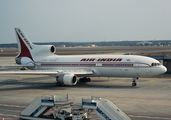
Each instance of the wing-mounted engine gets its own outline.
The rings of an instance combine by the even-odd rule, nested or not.
[[[71,73],[67,73],[69,74],[64,74],[60,75],[57,77],[56,78],[57,84],[60,85],[76,85],[77,81],[77,76]]]
[[[21,58],[17,58],[16,61],[17,64],[27,67],[29,69],[34,69],[35,66],[34,63],[30,58],[26,57],[19,57]]]

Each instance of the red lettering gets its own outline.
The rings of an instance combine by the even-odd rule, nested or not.
[[[79,61],[95,61],[95,60],[99,62],[112,61],[122,61],[122,58],[97,58],[99,59],[91,58],[83,58]],[[25,40],[27,44],[31,47],[30,43],[26,40]]]
[[[30,49],[33,49],[29,42],[26,38],[23,37],[25,37],[21,31],[19,29],[18,31],[23,38],[25,42],[26,42]]]
[[[107,61],[112,61],[113,59],[112,58],[108,58]]]
[[[116,61],[116,57],[115,59],[112,60],[115,61]]]
[[[88,61],[94,61],[95,59],[96,58],[92,58]]]
[[[88,61],[89,61],[89,59],[85,60]]]
[[[26,42],[29,46],[31,44],[26,40]]]
[[[100,61],[101,59],[100,58],[96,61]]]
[[[86,58],[81,59],[83,60],[79,60],[82,61],[86,61]]]
[[[24,35],[21,33],[20,33],[23,38],[24,38]]]
[[[122,61],[122,58],[119,58],[115,61]]]
[[[99,61],[106,61],[108,59],[103,58]]]
[[[22,33],[20,32],[22,31],[18,30],[19,33]]]

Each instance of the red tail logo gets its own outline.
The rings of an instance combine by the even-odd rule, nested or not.
[[[18,30],[16,30],[16,34],[18,38],[20,43],[20,48],[21,49],[19,55],[17,56],[17,58],[20,58],[20,57],[27,57],[30,58],[32,61],[34,61],[29,50],[23,41],[23,40],[26,42],[30,49],[33,49],[28,41],[24,36],[22,33],[19,29]],[[20,37],[20,35],[22,36],[22,38]],[[19,31],[19,34],[18,34]],[[23,37],[23,40],[22,40]],[[19,35],[19,34],[21,34]],[[18,32],[17,31],[18,31]]]
[[[23,38],[24,41],[26,42],[30,49],[33,49],[29,42],[25,37],[21,31],[20,30],[19,28],[18,31]],[[18,36],[19,36],[19,35],[18,34]]]

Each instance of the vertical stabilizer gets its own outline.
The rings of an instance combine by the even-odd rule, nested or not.
[[[34,45],[24,33],[20,28],[15,28],[16,36],[18,45],[19,53],[16,57],[16,59],[22,57],[27,57],[31,59],[33,62],[32,54],[31,56],[31,52],[33,49],[33,45]]]
[[[51,45],[36,45],[32,43],[24,32],[19,28],[15,28],[15,31],[18,44],[19,53],[16,57],[15,59],[17,64],[27,65],[31,63],[33,65],[36,59],[39,59],[41,57],[54,56],[55,50],[56,52],[55,46]]]

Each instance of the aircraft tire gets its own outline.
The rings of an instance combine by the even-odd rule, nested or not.
[[[92,79],[88,78],[88,82],[92,81],[90,80]]]
[[[137,85],[137,83],[132,83],[132,85],[133,87]]]

